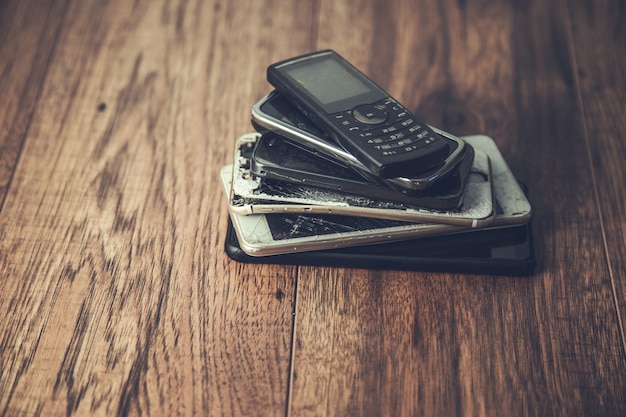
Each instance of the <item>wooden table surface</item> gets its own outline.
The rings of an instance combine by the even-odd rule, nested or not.
[[[491,1],[367,0],[264,1],[140,0],[132,1],[4,0],[0,2],[0,363],[0,415],[417,416],[626,416],[626,170],[624,165],[626,117],[626,3],[620,0]],[[228,214],[218,179],[219,168],[231,161],[236,136],[251,131],[250,106],[271,89],[264,76],[268,63],[325,47],[336,49],[429,123],[459,135],[485,134],[494,138],[516,176],[530,185],[538,271],[528,278],[235,263],[223,251]]]

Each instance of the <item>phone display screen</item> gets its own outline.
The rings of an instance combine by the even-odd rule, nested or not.
[[[357,104],[369,103],[386,98],[387,94],[366,78],[341,61],[336,55],[321,55],[286,65],[278,68],[291,80],[293,85],[302,90],[314,100],[328,113],[333,113],[352,110]]]
[[[296,67],[288,70],[288,74],[313,95],[324,105],[335,102],[347,97],[353,97],[369,92],[370,88],[359,78],[352,74],[336,60],[327,57],[326,59],[315,61],[305,66]]]
[[[399,221],[372,218],[330,215],[325,215],[311,216],[296,214],[281,214],[280,216],[272,215],[265,216],[270,228],[273,239],[278,241],[283,240],[326,235],[340,233],[345,233],[380,229],[394,227],[411,225],[411,223]]]

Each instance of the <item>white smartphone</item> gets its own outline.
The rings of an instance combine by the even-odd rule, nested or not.
[[[301,214],[297,213],[265,214],[240,214],[234,211],[232,205],[228,204],[229,213],[240,245],[243,251],[252,256],[263,256],[360,245],[407,239],[418,236],[431,236],[440,234],[460,232],[468,229],[461,226],[405,222],[394,220],[327,214]],[[229,196],[232,183],[232,165],[223,166],[221,176],[225,194]]]
[[[456,233],[463,233],[474,230],[458,226],[431,223],[425,224],[359,217],[327,215],[285,214],[262,214],[242,215],[233,212],[229,203],[230,216],[240,245],[243,251],[252,256],[261,256],[345,247]],[[463,139],[473,146],[489,151],[493,165],[494,181],[493,186],[497,209],[495,220],[490,226],[481,230],[508,227],[527,223],[532,215],[531,206],[525,194],[504,160],[492,139],[486,136],[471,136]],[[227,175],[222,175],[224,191],[229,201],[232,178]]]
[[[250,172],[251,163],[247,149],[253,146],[261,136],[255,133],[240,136],[237,141],[234,162],[232,169],[232,185],[230,195],[231,210],[238,214],[300,213],[305,214],[330,214],[365,217],[425,223],[430,222],[448,224],[474,228],[487,226],[494,221],[496,212],[494,208],[489,157],[480,150],[476,151],[461,206],[457,209],[449,211],[433,210],[401,203],[371,198],[302,185],[268,181],[262,178],[256,177]],[[228,167],[221,174],[228,176]]]

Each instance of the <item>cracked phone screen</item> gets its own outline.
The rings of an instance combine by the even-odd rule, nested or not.
[[[333,215],[323,215],[311,216],[295,214],[283,214],[279,215],[265,215],[274,240],[281,240],[324,235],[372,230],[401,226],[412,225],[412,223],[397,221],[380,219]]]

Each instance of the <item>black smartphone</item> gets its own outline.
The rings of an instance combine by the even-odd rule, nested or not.
[[[259,100],[253,107],[251,113],[253,127],[261,133],[275,131],[287,137],[307,150],[321,156],[328,156],[332,160],[349,166],[371,181],[383,183],[390,188],[406,193],[423,190],[432,186],[452,172],[463,159],[465,151],[465,141],[451,134],[432,127],[439,135],[443,136],[453,143],[452,151],[441,164],[416,176],[381,179],[372,173],[353,155],[340,146],[319,127],[309,119],[278,91],[274,90]]]
[[[250,256],[241,249],[230,218],[225,243],[225,251],[230,258],[239,262],[252,263],[323,266],[376,269],[443,272],[524,276],[532,274],[536,268],[531,225],[527,223],[522,225],[488,230],[481,230],[457,234],[361,246],[265,256]],[[319,221],[312,217],[310,221],[300,220],[308,225],[307,231],[321,226]],[[275,216],[275,221],[289,221],[289,217]],[[293,228],[292,222],[286,226],[291,232]],[[280,230],[280,225],[274,226]]]
[[[270,65],[267,70],[267,80],[343,147],[363,163],[372,173],[382,178],[407,177],[415,176],[441,164],[452,150],[450,141],[438,134],[342,57],[332,50],[325,50],[296,57]]]
[[[474,158],[474,149],[468,145],[462,161],[451,173],[432,187],[409,195],[395,191],[382,184],[373,182],[365,178],[357,171],[337,160],[324,154],[317,154],[274,132],[269,132],[262,135],[256,144],[250,156],[250,169],[252,174],[270,180],[275,180],[298,184],[302,184],[378,199],[438,210],[454,210],[461,204]]]

